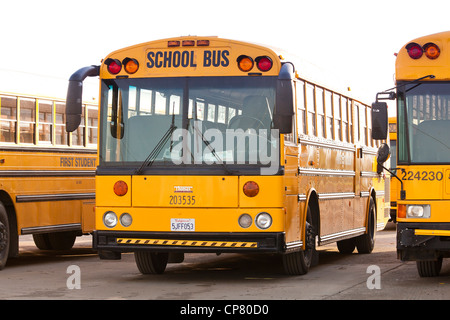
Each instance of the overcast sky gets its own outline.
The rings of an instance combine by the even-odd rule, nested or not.
[[[424,35],[450,30],[449,0],[420,1],[416,0],[380,0],[374,1],[352,0],[295,0],[273,1],[230,0],[217,2],[209,0],[166,0],[162,1],[144,0],[79,0],[75,1],[47,0],[6,0],[0,2],[0,91],[23,93],[65,98],[68,78],[75,70],[88,65],[97,64],[109,53],[120,48],[157,39],[186,35],[216,36],[265,44],[281,48],[302,57],[315,65],[341,79],[339,85],[351,88],[352,93],[368,104],[374,101],[376,93],[394,86],[395,53],[410,40]],[[97,96],[97,81],[90,78],[84,98],[87,100]],[[296,66],[300,74],[302,66]]]

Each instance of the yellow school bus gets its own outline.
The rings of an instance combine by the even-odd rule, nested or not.
[[[414,39],[403,46],[398,53],[396,61],[396,87],[391,90],[385,98],[397,98],[397,168],[397,176],[402,182],[398,184],[397,197],[397,250],[399,259],[406,261],[416,261],[419,275],[425,277],[439,275],[443,258],[450,257],[450,150],[449,146],[450,136],[450,80],[449,47],[450,32],[443,32]]]
[[[396,117],[389,117],[388,122],[389,131],[390,153],[390,159],[389,157],[390,165],[391,170],[397,167],[396,163],[397,159],[396,153],[397,149],[396,144],[397,146],[397,121]],[[397,207],[397,181],[395,177],[391,176],[390,187],[390,220],[396,223]]]
[[[77,130],[69,134],[65,130],[65,101],[51,98],[0,92],[0,269],[5,267],[8,257],[18,256],[19,250],[19,235],[33,235],[34,241],[38,248],[45,250],[69,249],[73,246],[76,236],[93,231],[94,226],[95,180],[98,110],[98,106],[90,104],[82,104],[82,122]]]
[[[115,51],[104,58],[101,65],[82,68],[70,77],[67,99],[68,131],[78,128],[83,79],[89,76],[100,76],[99,145],[99,166],[96,173],[96,225],[92,242],[102,258],[119,259],[122,252],[134,252],[138,269],[143,273],[163,273],[168,262],[182,262],[185,253],[200,252],[229,253],[278,253],[282,255],[287,274],[305,274],[317,260],[316,246],[337,242],[341,252],[372,252],[378,223],[384,226],[389,214],[389,204],[384,203],[385,185],[384,177],[377,173],[376,146],[371,137],[370,106],[301,75],[303,65],[266,46],[213,37],[188,36],[154,41]]]

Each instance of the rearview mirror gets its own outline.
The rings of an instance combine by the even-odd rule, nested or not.
[[[372,139],[377,140],[383,140],[387,139],[388,127],[388,120],[387,103],[383,102],[376,102],[372,104]]]
[[[294,85],[293,81],[294,77],[294,66],[290,63],[285,63],[282,67],[279,74],[277,81],[276,102],[273,116],[274,128],[279,130],[279,133],[286,134],[292,133],[292,128],[294,112]]]

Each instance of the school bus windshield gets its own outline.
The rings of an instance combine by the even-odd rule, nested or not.
[[[400,92],[398,97],[400,119],[399,124],[399,135],[398,142],[399,148],[398,163],[448,163],[450,158],[450,132],[448,129],[450,126],[450,83],[428,83],[412,84],[405,86],[404,91]]]
[[[118,165],[139,167],[142,163],[146,170],[156,167],[173,167],[177,165],[202,166],[206,165],[251,167],[269,165],[279,162],[279,134],[271,134],[273,109],[275,103],[276,77],[220,77],[184,78],[171,78],[123,79],[103,79],[102,84],[102,138],[100,152],[100,165]]]

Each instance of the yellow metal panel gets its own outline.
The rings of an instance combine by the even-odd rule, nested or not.
[[[441,236],[450,236],[450,230],[430,230],[420,229],[416,229],[415,231],[415,235],[424,235]]]
[[[222,176],[133,176],[133,196],[132,201],[134,207],[233,207],[237,207],[238,203],[238,193],[237,189],[238,181],[238,177]]]
[[[283,207],[285,199],[285,185],[283,176],[240,176],[239,179],[239,185],[240,207]],[[253,197],[249,197],[244,194],[243,189],[244,184],[249,181],[255,181],[259,186],[259,193]]]
[[[132,189],[131,180],[131,176],[96,176],[96,206],[131,206],[131,199]],[[114,184],[121,180],[126,182],[128,186],[128,192],[123,196],[117,196],[114,192]]]
[[[260,208],[250,208],[244,209],[224,208],[134,208],[112,207],[96,207],[96,230],[103,230],[139,231],[160,232],[171,232],[171,227],[172,219],[195,219],[195,232],[281,232],[285,230],[285,214],[283,209],[275,208],[264,208],[272,217],[273,221],[272,226],[265,230],[258,229],[254,221],[258,213],[264,211]],[[102,220],[103,216],[106,211],[114,211],[119,218],[121,214],[128,212],[132,217],[133,221],[130,227],[122,227],[119,222],[116,227],[111,229],[104,226]],[[245,229],[240,227],[238,223],[238,219],[244,212],[252,216],[253,222],[250,227]]]

